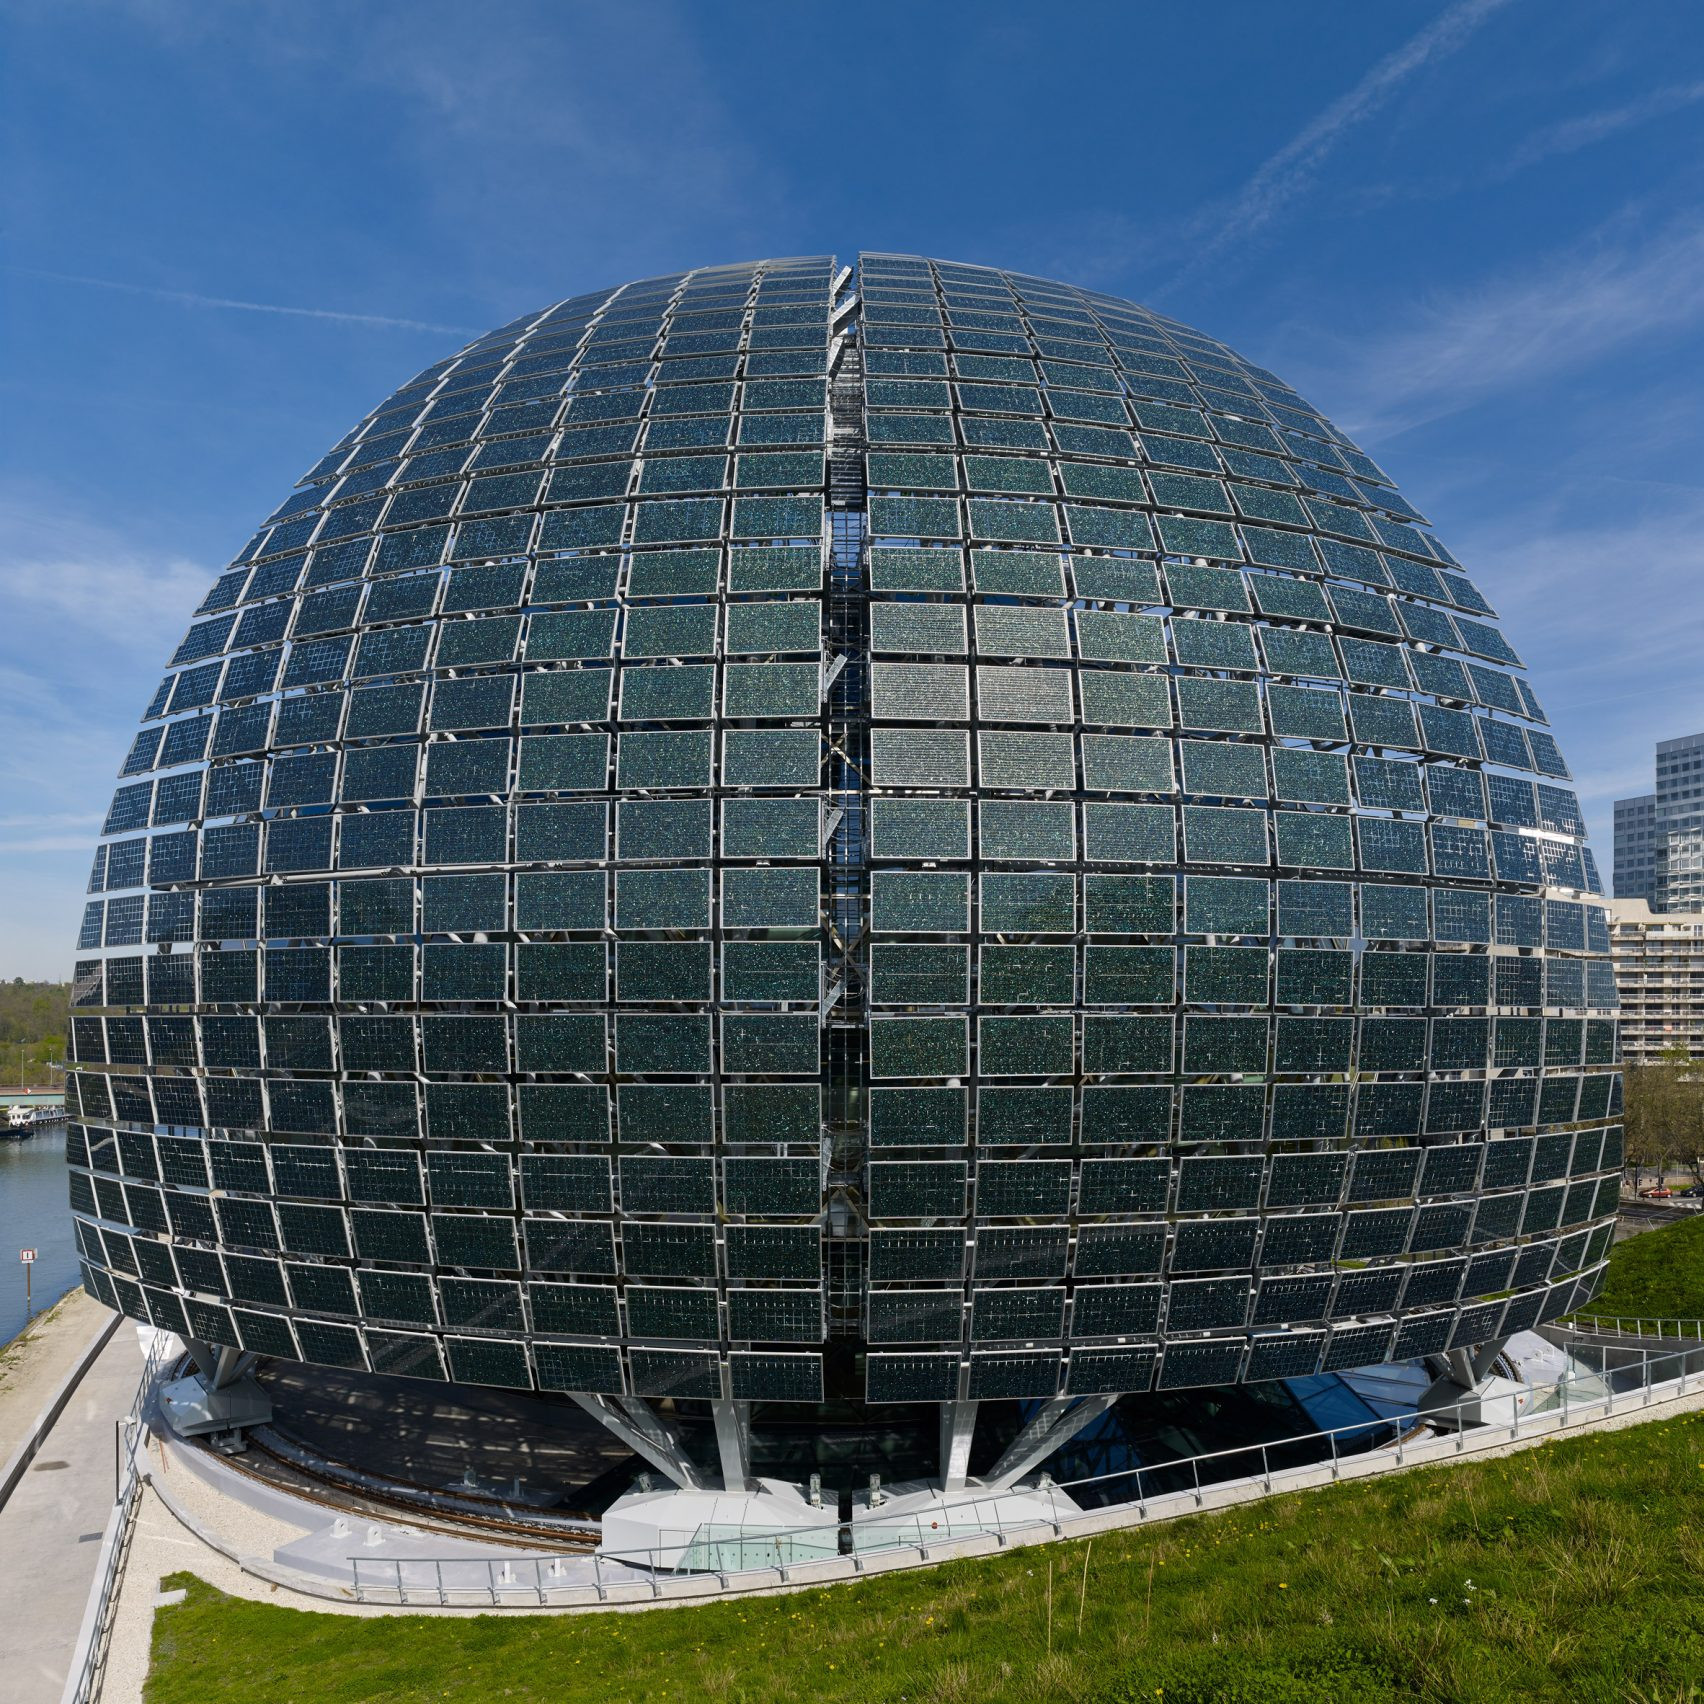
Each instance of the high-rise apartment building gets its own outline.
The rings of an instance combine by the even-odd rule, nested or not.
[[[1657,774],[1654,879],[1657,910],[1667,913],[1700,908],[1704,903],[1704,732],[1658,743],[1656,764]]]
[[[1679,1046],[1695,1057],[1704,1057],[1704,911],[1654,913],[1644,900],[1619,898],[1610,905],[1610,942],[1621,1005],[1621,1031],[1625,1062],[1634,1065],[1653,1063],[1665,1050]]]
[[[1704,907],[1704,732],[1659,742],[1656,749],[1656,792],[1615,802],[1613,894],[1619,899],[1646,899],[1655,913],[1668,913]]]
[[[1656,794],[1647,794],[1615,801],[1613,836],[1613,891],[1615,899],[1649,904],[1655,897],[1655,826]]]

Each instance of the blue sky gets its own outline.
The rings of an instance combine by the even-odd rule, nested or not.
[[[1608,800],[1648,786],[1653,740],[1704,728],[1704,400],[1704,12],[1687,0],[1483,0],[1197,6],[864,1],[860,6],[503,4],[14,0],[0,15],[0,738],[0,975],[67,975],[93,838],[137,717],[201,590],[306,467],[385,392],[472,334],[573,292],[693,264],[866,247],[1010,266],[1126,295],[1201,326],[1291,381],[1385,464],[1503,611],[1576,770],[1606,871]]]

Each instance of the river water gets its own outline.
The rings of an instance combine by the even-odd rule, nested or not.
[[[25,1274],[18,1257],[21,1248],[35,1247],[38,1256],[31,1279],[35,1310],[40,1311],[78,1282],[78,1264],[68,1198],[63,1125],[52,1125],[22,1141],[0,1140],[0,1346],[11,1340],[25,1325]]]

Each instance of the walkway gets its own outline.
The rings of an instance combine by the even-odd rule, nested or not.
[[[97,1331],[113,1318],[111,1312],[79,1287],[37,1315],[28,1328],[0,1349],[0,1462],[22,1443]]]
[[[7,1704],[58,1704],[71,1654],[82,1621],[114,1493],[115,1422],[128,1411],[143,1364],[134,1329],[122,1324],[82,1381],[0,1515],[0,1656]]]

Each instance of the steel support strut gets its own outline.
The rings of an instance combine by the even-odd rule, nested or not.
[[[1045,1402],[1034,1416],[1024,1425],[982,1483],[994,1489],[1004,1489],[1015,1483],[1078,1433],[1109,1410],[1118,1398],[1108,1393],[1078,1399],[1060,1398]]]
[[[572,1399],[635,1452],[684,1490],[702,1490],[710,1488],[687,1454],[677,1427],[653,1411],[643,1399],[611,1396],[594,1393],[571,1392]]]

